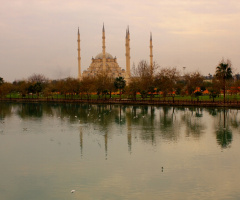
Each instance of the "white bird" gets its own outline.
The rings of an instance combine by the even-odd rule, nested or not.
[[[71,193],[74,193],[75,191],[76,190],[71,190]]]

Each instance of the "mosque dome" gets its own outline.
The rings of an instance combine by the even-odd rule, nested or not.
[[[106,52],[105,55],[107,60],[108,59],[114,59],[112,55]],[[103,53],[99,53],[95,58],[96,59],[103,59]]]

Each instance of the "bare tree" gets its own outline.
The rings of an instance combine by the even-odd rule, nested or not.
[[[15,87],[16,92],[19,92],[23,98],[24,97],[28,94],[28,89],[30,85],[30,83],[25,80],[15,80],[13,83],[13,84]]]
[[[48,78],[47,78],[42,74],[34,74],[32,75],[28,78],[28,79],[29,82],[34,83],[38,83],[36,82],[43,83],[47,83],[48,82]]]
[[[140,92],[140,78],[138,77],[132,77],[131,76],[130,81],[127,87],[127,93],[131,95],[132,95],[132,99],[135,100],[136,100],[137,93]]]
[[[137,67],[133,66],[132,75],[130,81],[130,83],[136,83],[136,79],[138,82],[138,88],[141,95],[143,99],[147,97],[148,93],[150,93],[150,96],[152,100],[153,94],[155,92],[154,87],[155,89],[155,84],[154,79],[155,81],[155,75],[158,68],[158,66],[155,62],[152,68],[152,70],[150,66],[146,61],[142,60],[143,61],[140,61]]]
[[[0,97],[6,97],[6,95],[7,95],[12,91],[13,85],[11,83],[5,82],[1,84],[0,87]]]
[[[195,93],[194,93],[198,86],[200,88],[203,83],[203,76],[198,72],[193,72],[191,73],[185,74],[185,79],[186,85],[186,89],[189,95],[193,98],[193,97]]]
[[[96,81],[94,77],[83,77],[83,79],[81,81],[81,91],[85,94],[87,95],[87,99],[90,99],[91,98],[91,94],[94,92],[96,92]]]
[[[168,95],[172,97],[174,103],[174,98],[176,93],[177,85],[177,80],[178,82],[180,72],[175,68],[162,68],[158,74],[157,73],[156,80],[156,84],[159,89],[162,93],[164,98]]]
[[[105,73],[99,73],[95,78],[95,87],[98,95],[100,98],[100,95],[105,95],[105,99],[106,99],[106,95],[110,93],[110,97],[111,95],[111,93],[114,89],[114,79],[107,74]]]

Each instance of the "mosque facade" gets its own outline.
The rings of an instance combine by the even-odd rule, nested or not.
[[[107,75],[114,78],[122,76],[124,78],[126,73],[125,70],[120,68],[117,62],[117,58],[106,52],[105,55],[106,62],[105,65],[105,70],[104,70]],[[103,61],[104,57],[103,53],[99,53],[95,58],[92,58],[92,61],[90,65],[87,70],[83,71],[82,76],[85,77],[91,77],[95,76],[103,71],[104,67],[103,66]]]
[[[80,80],[84,77],[93,77],[101,73],[107,74],[110,77],[114,78],[119,77],[123,77],[126,81],[128,84],[130,77],[130,35],[129,28],[127,28],[126,33],[125,43],[126,51],[126,67],[127,68],[123,69],[119,66],[117,62],[117,58],[112,56],[111,54],[106,52],[105,37],[105,29],[103,24],[102,35],[102,52],[97,55],[93,58],[91,63],[87,70],[83,71],[83,73],[81,73],[81,66],[80,45],[80,37],[79,28],[78,31],[78,77]],[[150,37],[150,65],[152,65],[152,47],[153,49],[152,42],[152,34]]]

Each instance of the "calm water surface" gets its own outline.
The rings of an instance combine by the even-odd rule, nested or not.
[[[141,200],[154,199],[240,199],[240,188],[239,184],[240,176],[240,112],[235,109],[213,109],[194,108],[137,106],[56,104],[14,104],[0,103],[0,200],[61,200],[82,199],[86,200],[97,199],[137,199]],[[71,190],[76,190],[72,194]]]

